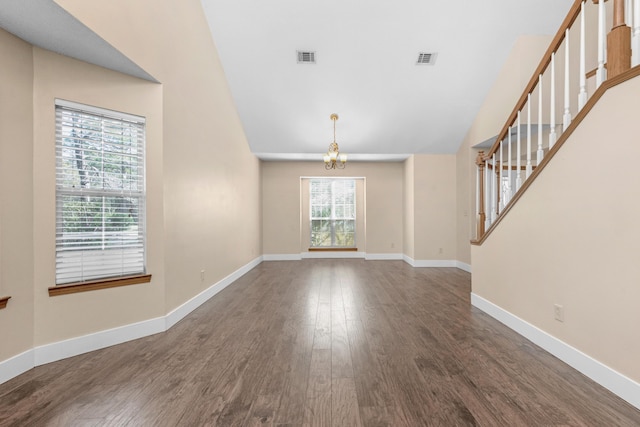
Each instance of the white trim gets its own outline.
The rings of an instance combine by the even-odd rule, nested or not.
[[[472,267],[470,264],[464,263],[460,261],[455,261],[456,265],[457,268],[467,272],[470,273],[472,273]]]
[[[55,106],[59,106],[76,110],[84,111],[103,116],[113,117],[138,123],[146,123],[146,119],[145,117],[132,114],[104,108],[88,105],[66,100],[55,98]]]
[[[365,258],[365,252],[355,251],[320,251],[316,252],[301,252],[301,258],[306,259],[335,259],[333,258],[342,259]]]
[[[0,384],[25,372],[37,366],[133,340],[165,331],[169,329],[209,299],[262,262],[264,257],[260,256],[232,273],[164,316],[90,334],[40,346],[0,362]]]
[[[261,160],[266,161],[310,161],[315,162],[322,161],[324,153],[268,153],[261,152],[253,154]],[[348,159],[348,163],[357,162],[401,162],[406,160],[412,154],[369,154],[349,153]]]
[[[173,310],[165,316],[166,324],[165,330],[169,329],[193,311],[212,297],[261,263],[263,257],[261,256],[253,260],[244,266],[224,278],[218,282]]]
[[[405,254],[403,254],[403,260],[410,265],[410,266],[415,267],[415,261],[414,259],[410,257]]]
[[[403,255],[403,260],[413,267],[417,268],[442,267],[457,267],[457,261],[451,260],[415,260],[407,255]]]
[[[423,268],[428,267],[426,268],[439,267],[447,267],[456,268],[456,260],[416,260],[414,267],[419,268]]]
[[[0,362],[0,384],[1,384],[33,368],[34,366],[34,350],[30,349],[22,353]]]
[[[403,260],[403,254],[401,253],[366,253],[365,255],[365,259],[368,260]]]
[[[586,354],[553,336],[485,299],[471,292],[471,304],[531,341],[612,392],[640,410],[640,384],[598,361]]]
[[[334,177],[320,176],[300,176],[300,180],[305,179],[309,180],[314,179],[322,179],[341,180],[366,180],[366,176],[338,176]]]
[[[407,255],[403,255],[402,259],[411,266],[415,268],[447,267],[452,267],[460,269],[465,271],[471,273],[471,265],[455,260],[415,260]]]
[[[263,260],[266,261],[298,261],[302,259],[302,258],[301,254],[265,254],[267,255],[263,255]]]
[[[152,319],[143,321],[127,325],[61,341],[37,347],[34,350],[34,360],[35,366],[38,366],[118,344],[133,340],[165,331],[163,317],[159,317]]]

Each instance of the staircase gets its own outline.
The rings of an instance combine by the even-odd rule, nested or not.
[[[481,244],[496,223],[500,221],[509,208],[521,195],[593,107],[600,97],[610,88],[639,74],[636,67],[640,62],[640,0],[626,1],[630,6],[625,9],[625,0],[605,1],[576,0],[504,126],[498,134],[495,143],[488,152],[480,151],[477,158],[476,238],[471,244]],[[607,27],[607,16],[612,16],[612,24]]]
[[[640,155],[640,50],[640,1],[613,0],[596,2],[576,1],[491,149],[477,156],[477,233],[471,247],[472,275],[471,304],[498,320],[640,409],[640,223],[640,180],[638,166]]]

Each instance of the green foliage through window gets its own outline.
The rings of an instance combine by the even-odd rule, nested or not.
[[[56,148],[57,152],[56,185],[57,190],[56,227],[56,269],[57,283],[63,283],[144,272],[144,118],[130,119],[128,115],[96,113],[92,106],[86,110],[65,105],[56,105]]]
[[[356,243],[355,232],[356,213],[355,200],[355,179],[311,179],[310,184],[310,211],[311,233],[311,247],[355,247]]]

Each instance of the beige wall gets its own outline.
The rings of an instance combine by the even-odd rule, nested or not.
[[[0,30],[0,53],[3,59],[0,80],[3,96],[0,100],[0,236],[0,295],[12,295],[8,308],[0,311],[0,362],[33,347],[162,316],[262,254],[260,162],[250,152],[199,1],[183,1],[177,9],[167,2],[143,1],[92,2],[61,0],[59,4],[156,78],[161,84],[144,81],[33,47]],[[147,268],[153,276],[151,283],[49,298],[47,288],[55,284],[55,97],[146,117],[147,239]],[[204,268],[205,280],[199,277]]]
[[[162,167],[162,89],[161,85],[130,77],[34,47],[33,108],[34,221],[35,333],[35,344],[40,345],[161,316],[164,312],[163,220]],[[147,271],[153,275],[152,283],[49,298],[47,288],[55,285],[55,98],[87,104],[146,117],[147,257]]]
[[[11,296],[7,308],[0,311],[0,361],[32,348],[34,323],[33,282],[33,149],[32,141],[33,135],[32,121],[33,113],[32,83],[33,79],[32,49],[30,45],[0,29],[0,57],[2,61],[0,68],[0,148],[0,296]]]
[[[637,257],[640,252],[640,200],[637,184],[637,160],[640,156],[640,146],[637,142],[640,110],[636,94],[640,92],[640,78],[635,78],[608,91],[567,141],[549,164],[481,247],[472,247],[473,273],[472,284],[473,292],[634,380],[640,382],[638,326],[640,322],[640,298],[640,264]],[[603,162],[603,149],[608,143],[615,144],[616,156],[614,163]],[[562,323],[554,319],[554,304],[564,305],[566,320]]]
[[[409,157],[404,163],[404,189],[403,213],[404,219],[404,255],[416,261],[449,260],[456,260],[457,255],[456,240],[456,157],[452,155],[433,155],[417,154]]]
[[[200,2],[196,0],[184,0],[177,8],[170,3],[147,0],[135,1],[121,0],[97,3],[78,0],[57,0],[63,7],[161,82],[163,90],[163,171],[165,246],[164,262],[166,278],[166,312],[171,310],[261,254],[260,162],[250,153]],[[200,270],[205,270],[205,281],[200,280]]]
[[[452,155],[430,155],[418,154],[413,156],[414,160],[414,260],[456,260],[456,169],[456,157]]]
[[[476,173],[475,158],[478,150],[470,148],[498,134],[501,130],[538,65],[552,38],[551,36],[522,36],[516,42],[500,72],[494,84],[488,93],[473,123],[462,142],[457,154],[456,164],[457,178],[456,202],[457,206],[456,222],[457,228],[457,259],[465,263],[471,263],[470,240],[475,238],[475,226],[476,222],[475,201]]]
[[[349,163],[345,170],[333,171],[325,171],[321,159],[317,162],[262,162],[263,232],[263,253],[268,255],[277,254],[299,254],[309,249],[303,234],[302,221],[302,202],[300,183],[300,177],[348,176],[365,178],[366,234],[365,248],[361,246],[361,238],[358,238],[358,250],[369,254],[392,253],[402,254],[403,242],[403,182],[404,174],[403,163]]]
[[[403,254],[415,260],[415,224],[414,195],[415,181],[414,176],[415,170],[414,165],[415,163],[414,156],[410,156],[404,163],[404,185],[403,189],[404,203],[404,225],[403,234],[404,237]]]

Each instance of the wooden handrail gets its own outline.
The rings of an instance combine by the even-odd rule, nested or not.
[[[556,119],[555,108],[556,104],[553,61],[558,50],[564,43],[564,110],[562,120],[562,136],[564,141],[569,134],[569,128],[574,129],[577,123],[572,123],[572,116],[570,98],[570,76],[569,31],[579,19],[580,41],[580,78],[577,115],[574,119],[584,117],[586,104],[590,101],[590,109],[594,100],[588,100],[586,78],[596,75],[596,89],[600,88],[606,80],[618,81],[618,75],[626,75],[631,65],[631,29],[624,23],[624,0],[612,0],[614,10],[613,27],[605,37],[604,0],[592,2],[598,5],[598,68],[593,72],[585,72],[585,14],[586,0],[575,0],[504,125],[488,152],[479,152],[476,161],[479,171],[478,217],[487,219],[487,224],[477,225],[477,239],[484,240],[486,230],[487,234],[521,195],[522,191],[528,187],[530,179],[537,175],[549,159],[544,154],[542,139],[542,111],[542,85],[538,89],[538,131],[537,168],[533,167],[531,160],[532,145],[531,136],[531,96],[538,86],[542,84],[542,77],[551,65],[551,130],[549,136],[549,154],[555,153],[557,149]],[[500,205],[500,189],[502,184],[498,184],[496,192],[491,186],[490,219],[484,215],[485,196],[482,170],[486,168],[495,171],[498,167],[503,170],[501,149],[516,122],[520,127],[521,113],[527,105],[527,153],[526,178],[522,180],[520,161],[521,157],[520,128],[517,134],[517,161],[515,183],[515,195],[512,188],[512,175],[510,171],[508,184],[505,188],[507,204]],[[496,173],[496,177],[485,184],[493,186],[493,181],[501,182],[504,178]],[[500,166],[490,164],[491,158],[495,164],[498,150],[500,150]],[[510,166],[511,162],[511,135],[509,135],[508,156]],[[606,78],[603,69],[607,64]],[[606,38],[606,59],[604,42]],[[599,97],[603,93],[596,91]]]
[[[572,6],[547,50],[543,56],[539,64],[508,119],[498,136],[496,141],[487,154],[485,159],[490,158],[498,149],[502,140],[506,137],[509,127],[513,124],[517,117],[517,113],[526,105],[528,95],[533,92],[538,83],[539,75],[544,73],[551,61],[551,56],[560,46],[564,40],[565,31],[571,27],[580,14],[582,0],[575,0]]]
[[[563,132],[554,146],[549,151],[537,168],[533,172],[529,179],[525,181],[520,189],[514,195],[506,207],[484,233],[478,234],[477,238],[469,242],[473,245],[481,245],[488,237],[502,220],[507,212],[514,206],[517,200],[521,198],[525,191],[533,182],[554,156],[599,100],[608,90],[630,79],[640,76],[640,64],[615,77],[605,80],[589,99],[582,110],[580,110],[565,132]]]
[[[11,297],[12,296],[8,296],[4,297],[0,297],[0,309],[2,309],[6,308],[8,301]]]

